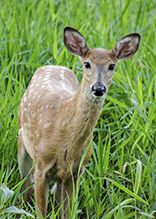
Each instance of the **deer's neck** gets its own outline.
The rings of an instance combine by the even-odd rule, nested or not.
[[[76,111],[77,115],[75,119],[77,124],[80,119],[80,123],[79,128],[80,128],[79,132],[83,131],[84,129],[84,135],[86,131],[86,134],[92,134],[100,114],[102,106],[103,106],[104,98],[105,97],[100,98],[94,97],[89,87],[86,86],[85,83],[82,82],[81,86],[80,87],[80,92],[77,103],[77,109]],[[75,96],[77,99],[77,94]]]
[[[66,118],[63,118],[61,124],[64,125],[67,121],[67,128],[73,137],[75,143],[76,141],[78,145],[79,144],[83,144],[88,137],[92,134],[101,111],[105,97],[106,96],[104,96],[100,98],[93,97],[93,96],[90,89],[85,84],[83,80],[77,92],[72,98],[70,101],[66,102],[62,108],[63,109],[61,113],[62,114],[66,115]]]

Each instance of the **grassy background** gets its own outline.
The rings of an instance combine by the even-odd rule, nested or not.
[[[14,191],[14,195],[5,204],[0,191],[0,217],[5,218],[14,218],[15,214],[4,214],[4,209],[12,205],[17,206],[20,198],[19,192],[21,184],[17,161],[17,148],[18,126],[17,116],[19,102],[26,89],[33,74],[38,67],[51,64],[67,66],[73,70],[80,81],[82,69],[79,59],[68,53],[63,44],[63,28],[67,26],[76,27],[85,37],[90,48],[101,47],[108,49],[113,48],[118,40],[129,33],[137,32],[142,36],[139,51],[129,60],[120,62],[116,68],[112,84],[109,91],[94,133],[93,145],[94,149],[92,157],[81,180],[78,198],[74,199],[70,218],[123,219],[133,218],[137,219],[156,218],[156,133],[156,77],[155,73],[156,65],[156,0],[133,0],[129,1],[123,0],[87,0],[83,1],[75,0],[60,1],[46,0],[1,0],[0,5],[0,170],[0,184],[3,183]],[[55,218],[53,208],[52,199],[49,199],[49,218]],[[26,210],[36,216],[34,205]],[[23,208],[23,202],[19,208]]]

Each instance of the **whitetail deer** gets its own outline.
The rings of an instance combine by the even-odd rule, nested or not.
[[[73,191],[73,178],[76,186],[78,179],[77,174],[80,162],[83,155],[89,144],[102,107],[109,87],[112,81],[115,66],[120,59],[127,59],[133,56],[138,49],[140,40],[140,35],[136,33],[128,35],[118,41],[114,48],[109,51],[101,48],[93,49],[93,50],[88,47],[84,37],[76,30],[67,26],[64,30],[64,43],[69,52],[79,57],[83,65],[83,78],[80,86],[73,72],[69,68],[58,66],[45,66],[38,69],[35,73],[21,101],[19,109],[19,139],[18,160],[20,173],[22,178],[28,174],[34,162],[35,173],[34,175],[36,204],[42,215],[46,218],[49,187],[49,181],[52,180],[56,182],[55,191],[55,197],[58,203],[64,203],[64,209],[65,213],[64,218],[68,218],[69,210],[68,201],[71,203]],[[92,149],[90,146],[82,166],[82,173],[92,154]],[[31,177],[27,177],[23,186],[23,191],[32,184]],[[28,200],[33,191],[32,188],[24,193],[24,198]],[[60,219],[64,216],[60,213]],[[67,196],[71,200],[67,201]]]

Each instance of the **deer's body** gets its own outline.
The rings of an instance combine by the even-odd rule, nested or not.
[[[73,72],[69,69],[65,67],[51,66],[45,66],[37,70],[32,79],[27,90],[22,98],[20,108],[21,112],[21,115],[19,119],[19,124],[23,124],[19,128],[20,137],[22,137],[25,148],[33,160],[43,158],[40,162],[41,167],[44,172],[49,175],[52,170],[52,167],[55,166],[55,174],[51,174],[52,179],[61,183],[65,182],[67,178],[71,175],[68,163],[69,162],[73,168],[73,172],[77,170],[80,161],[84,152],[90,141],[90,134],[96,122],[97,118],[96,114],[99,114],[103,101],[99,100],[100,110],[97,107],[88,109],[87,105],[88,101],[85,98],[78,100],[78,95],[74,96],[78,90],[79,86],[78,82]],[[96,99],[90,97],[90,101],[95,101]],[[94,118],[92,118],[90,114],[94,114]],[[85,148],[83,144],[86,139]],[[61,68],[60,75],[58,73]],[[77,132],[77,136],[75,135],[75,131]],[[87,159],[87,163],[90,157],[85,159]],[[21,110],[22,105],[23,110]]]
[[[133,34],[121,39],[115,47],[109,51],[102,49],[95,49],[91,50],[87,45],[83,36],[78,32],[71,28],[65,28],[64,42],[67,48],[72,54],[80,56],[83,64],[83,78],[80,86],[73,72],[69,69],[65,67],[55,66],[47,66],[39,68],[35,73],[21,101],[19,109],[19,145],[18,158],[21,177],[26,176],[31,168],[35,160],[35,173],[34,177],[35,183],[35,194],[37,206],[44,217],[46,216],[47,200],[48,202],[49,180],[57,181],[56,192],[56,200],[60,205],[67,197],[67,192],[71,203],[73,187],[72,176],[75,182],[75,186],[78,179],[77,175],[81,159],[90,142],[92,134],[100,113],[109,87],[112,81],[114,65],[116,65],[119,59],[126,59],[130,57],[137,51],[140,38],[138,34]],[[89,160],[92,154],[91,146],[83,163],[81,173]],[[68,218],[68,199],[64,202],[65,218]],[[23,195],[27,201],[33,191],[31,188]],[[31,178],[28,178],[25,182],[23,190],[31,185]]]

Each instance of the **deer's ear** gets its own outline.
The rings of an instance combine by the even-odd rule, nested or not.
[[[86,54],[89,49],[89,47],[88,47],[85,39],[81,33],[80,33],[76,30],[70,27],[65,27],[64,30],[64,43],[69,52],[74,55],[82,57]]]
[[[119,40],[115,46],[112,50],[112,51],[115,55],[118,60],[122,59],[124,60],[128,59],[134,55],[138,49],[139,48],[139,44],[141,36],[139,34],[135,33],[133,34],[131,34],[126,36]]]

